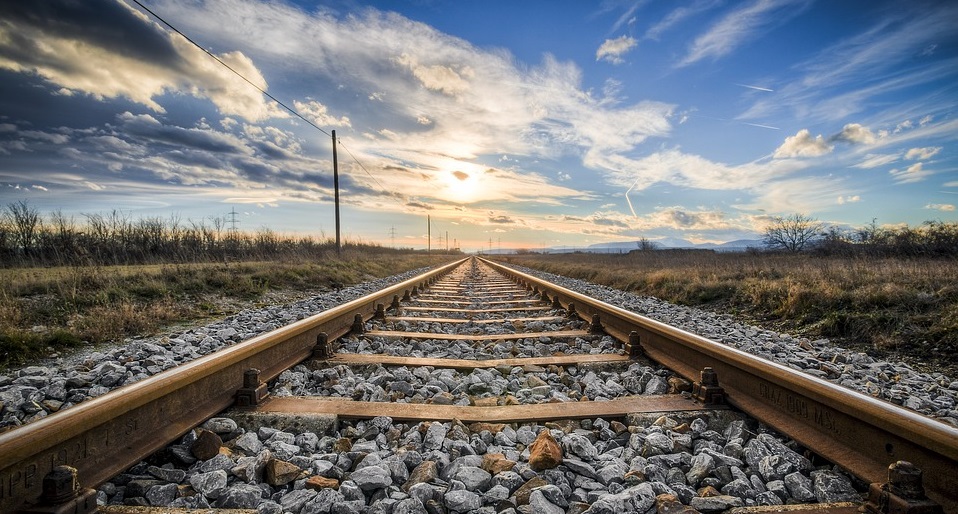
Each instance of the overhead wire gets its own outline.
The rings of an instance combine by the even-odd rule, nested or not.
[[[136,4],[149,13],[165,25],[188,41],[193,45],[205,53],[263,94],[284,108],[292,114],[331,138],[331,134],[308,119],[295,110],[276,98],[261,87],[250,80],[214,54],[196,42],[138,0],[131,0]]]
[[[237,76],[295,116],[322,133],[332,138],[333,135],[317,125],[294,109],[290,107],[256,84],[211,52],[192,39],[138,0],[131,0],[136,4],[183,38],[232,72]],[[337,137],[334,145],[337,141],[353,160],[379,187],[385,193],[399,203],[403,207],[407,206],[400,199],[398,194],[388,191],[383,185],[349,149],[343,144],[341,139]]]
[[[261,93],[281,106],[289,112],[309,125],[326,135],[332,138],[332,134],[305,117],[297,111],[275,97],[240,73],[210,51],[199,44],[138,0],[131,0],[136,4],[190,43],[208,55]],[[396,193],[389,192],[379,181],[347,147],[343,145],[341,139],[337,137],[336,139],[353,160],[379,187],[382,191],[399,202],[401,206],[406,207],[398,198]]]

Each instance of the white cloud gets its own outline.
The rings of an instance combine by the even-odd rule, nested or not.
[[[64,10],[74,15],[86,15],[105,24],[114,23],[124,27],[100,32],[96,26],[86,25],[77,30],[70,26],[75,20],[69,19],[59,20],[63,25],[44,25],[29,16],[16,23],[0,24],[0,48],[4,55],[0,60],[0,68],[16,72],[36,74],[57,87],[61,94],[84,93],[98,99],[123,97],[163,114],[165,110],[155,99],[167,93],[180,92],[208,99],[224,114],[235,115],[254,120],[286,116],[273,102],[266,102],[262,94],[251,87],[235,74],[181,37],[163,30],[140,13],[121,2],[88,2]],[[263,90],[268,87],[261,73],[247,56],[234,50],[216,56]],[[28,49],[21,46],[23,41],[31,41]]]
[[[469,66],[464,66],[457,70],[451,66],[440,64],[423,65],[419,63],[418,56],[404,53],[398,57],[394,61],[401,66],[407,68],[420,82],[423,87],[451,96],[457,96],[469,88],[469,80],[475,76],[475,72]]]
[[[907,151],[905,155],[905,159],[910,160],[927,160],[936,155],[942,150],[942,147],[924,147],[920,148],[912,148]]]
[[[874,144],[877,140],[876,136],[868,128],[856,123],[850,123],[845,125],[840,133],[830,138],[831,140],[848,142],[854,144]]]
[[[696,38],[690,47],[687,55],[677,64],[680,68],[706,58],[720,58],[732,52],[747,41],[802,12],[809,2],[802,0],[757,0],[735,10],[710,27],[708,31]]]
[[[802,129],[794,136],[790,136],[785,139],[784,143],[775,150],[773,155],[775,159],[780,159],[800,157],[814,157],[823,155],[832,151],[833,147],[826,142],[824,138],[820,135],[813,137],[807,129]]]
[[[852,166],[852,167],[863,169],[871,169],[895,162],[901,158],[901,153],[897,154],[866,154],[865,160],[860,163]]]
[[[843,205],[847,203],[856,203],[862,200],[859,195],[848,195],[846,196],[839,196],[836,202],[840,205]]]
[[[624,62],[622,56],[637,46],[637,40],[629,36],[624,35],[617,38],[605,40],[596,52],[596,61],[605,60],[613,64],[620,64]]]
[[[896,183],[900,184],[913,183],[921,181],[934,173],[932,171],[923,169],[923,163],[918,162],[903,170],[895,169],[889,171],[889,173],[893,178]]]
[[[955,205],[951,204],[927,204],[924,209],[936,210],[944,212],[954,212],[956,209]]]
[[[307,97],[307,102],[301,102],[297,100],[293,102],[294,108],[301,114],[312,122],[320,127],[325,127],[329,126],[338,127],[351,127],[350,119],[346,116],[338,118],[328,113],[328,107],[319,102]]]

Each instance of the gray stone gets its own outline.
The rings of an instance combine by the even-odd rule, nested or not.
[[[812,489],[813,489],[812,481],[807,477],[798,472],[794,472],[784,477],[784,483],[791,497],[800,502],[811,502],[816,500],[816,496]]]
[[[821,503],[844,502],[856,502],[861,501],[861,495],[854,488],[850,480],[844,475],[828,470],[813,472],[813,490],[817,501]]]
[[[170,504],[178,495],[178,486],[174,483],[169,484],[155,485],[145,492],[145,497],[152,506],[165,506]]]
[[[596,472],[593,466],[581,460],[570,457],[565,457],[561,463],[574,473],[586,476],[593,479],[597,477]]]
[[[218,434],[229,434],[237,430],[238,426],[236,422],[229,418],[221,418],[212,418],[206,421],[202,426],[202,428],[206,429]]]
[[[235,439],[231,443],[234,447],[239,449],[248,455],[257,455],[264,447],[262,443],[255,432],[246,432]]]
[[[393,514],[428,514],[424,504],[413,498],[407,498],[396,503],[392,510]]]
[[[562,438],[561,442],[566,452],[574,454],[587,462],[595,459],[599,453],[595,446],[589,440],[583,436],[578,434],[568,434]]]
[[[686,474],[686,478],[689,485],[696,486],[715,469],[715,461],[713,457],[705,452],[692,456],[690,469]]]
[[[261,501],[263,490],[258,486],[246,484],[236,484],[225,491],[220,496],[216,503],[217,507],[228,509],[255,509]]]
[[[379,466],[369,466],[356,470],[350,474],[350,479],[356,483],[363,491],[370,491],[387,487],[392,484],[392,479],[388,470]]]
[[[452,478],[458,480],[464,484],[467,490],[474,492],[482,492],[489,488],[492,479],[492,475],[486,471],[478,467],[468,466],[464,466],[459,469]]]
[[[317,492],[309,489],[298,489],[285,494],[280,498],[280,504],[285,512],[293,512],[297,513],[301,511],[304,505],[311,499],[316,496]]]
[[[189,481],[193,488],[200,493],[210,497],[218,490],[226,487],[227,483],[227,472],[221,469],[205,473],[199,473],[190,477]]]
[[[529,506],[532,512],[538,514],[565,514],[565,509],[549,501],[544,495],[540,489],[533,490],[529,497]]]
[[[423,447],[428,450],[435,450],[440,449],[448,431],[444,424],[440,423],[432,423],[427,430],[423,443]]]
[[[334,489],[326,488],[319,491],[316,495],[306,502],[300,514],[326,514],[335,513],[337,514],[347,512],[347,508],[341,505],[342,502],[351,503],[346,501],[341,493]]]
[[[186,473],[184,470],[176,469],[171,469],[154,466],[150,466],[147,470],[149,474],[161,480],[177,484],[182,482],[186,478]]]
[[[703,513],[712,512],[720,512],[732,508],[744,506],[744,502],[741,498],[725,495],[717,495],[719,496],[701,497],[693,497],[689,505],[693,508]]]
[[[467,490],[458,490],[445,493],[444,498],[447,507],[454,512],[466,512],[477,509],[481,506],[481,499],[478,494]]]
[[[541,494],[548,502],[559,507],[565,508],[569,506],[565,493],[556,485],[550,484],[534,489],[533,494],[537,492]]]

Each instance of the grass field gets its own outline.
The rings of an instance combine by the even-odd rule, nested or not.
[[[300,293],[319,292],[449,261],[458,256],[415,253],[347,251],[341,257],[332,252],[312,259],[293,259],[264,262],[252,262],[0,269],[0,368],[22,365],[70,348],[116,340],[133,335],[149,335],[174,324],[191,322],[226,315],[243,306],[256,305],[270,292]]]
[[[958,260],[861,257],[823,257],[795,254],[688,252],[683,251],[647,251],[618,255],[576,254],[506,256],[501,260],[556,274],[577,278],[642,295],[650,295],[672,302],[730,314],[743,321],[778,330],[813,337],[829,337],[837,344],[867,352],[873,356],[902,359],[925,370],[958,374]]]

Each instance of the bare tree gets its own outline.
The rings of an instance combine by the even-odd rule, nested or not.
[[[790,252],[799,252],[805,249],[819,237],[825,225],[815,218],[801,214],[793,214],[785,217],[779,216],[774,218],[765,231],[763,242],[766,248],[776,250],[784,250]]]
[[[33,251],[35,241],[39,233],[42,229],[42,221],[39,213],[37,209],[30,207],[26,201],[21,201],[7,205],[7,213],[9,218],[12,222],[14,234],[17,246],[21,249],[25,255],[30,255]]]

